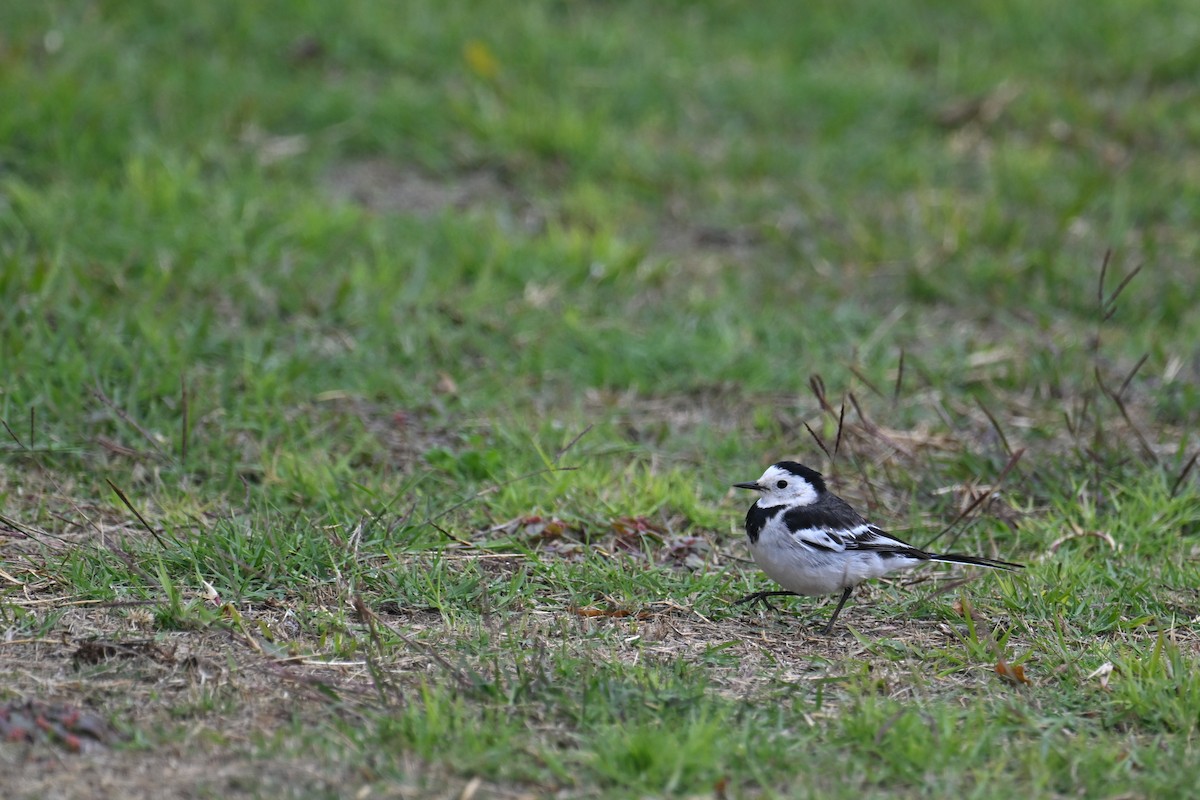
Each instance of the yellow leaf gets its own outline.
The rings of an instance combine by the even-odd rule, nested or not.
[[[500,63],[487,45],[479,40],[470,40],[463,46],[463,57],[469,69],[478,77],[484,80],[493,81],[498,76],[500,69]]]

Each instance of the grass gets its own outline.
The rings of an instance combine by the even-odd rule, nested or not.
[[[731,3],[482,3],[208,4],[186,12],[149,0],[118,7],[85,2],[10,6],[0,17],[0,491],[0,716],[39,701],[62,734],[12,735],[0,753],[14,796],[89,796],[101,785],[129,796],[564,796],[1188,796],[1197,782],[1200,489],[1197,485],[1197,288],[1195,11],[1179,2],[1064,4],[764,4],[751,14]],[[747,499],[727,488],[787,456],[821,467],[843,495],[913,543],[1027,562],[1018,576],[926,570],[861,588],[831,638],[817,635],[836,598],[781,601],[779,614],[734,608],[730,601],[771,584],[748,561],[739,530]],[[70,709],[97,713],[112,730],[88,729]]]

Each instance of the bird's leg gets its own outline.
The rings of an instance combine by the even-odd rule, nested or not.
[[[823,631],[823,635],[829,635],[832,631],[836,620],[846,602],[852,593],[853,587],[845,588],[838,604],[829,621]]]
[[[735,602],[734,605],[739,605],[757,602],[761,603],[773,611],[778,610],[769,603],[767,598],[778,596],[798,596],[797,593],[789,591],[760,591],[748,595]]]

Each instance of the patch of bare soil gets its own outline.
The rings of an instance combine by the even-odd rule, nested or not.
[[[455,446],[464,436],[450,427],[433,423],[430,419],[434,416],[426,409],[405,407],[400,405],[388,406],[348,393],[328,392],[317,397],[315,402],[303,404],[288,410],[286,414],[304,418],[310,422],[312,430],[331,433],[330,439],[336,442],[355,441],[359,429],[367,433],[374,446],[373,451],[361,454],[360,465],[368,469],[389,469],[406,473],[423,466],[422,456],[433,448]]]
[[[374,212],[402,214],[420,217],[432,217],[442,212],[497,205],[518,208],[524,205],[510,187],[506,186],[495,172],[487,170],[470,171],[446,178],[436,178],[397,164],[383,157],[341,162],[324,176],[324,185],[329,195],[336,200],[358,204]]]
[[[6,774],[5,795],[12,798],[60,798],[67,800],[103,797],[140,798],[280,797],[339,796],[343,784],[339,775],[330,774],[329,770],[300,759],[263,761],[231,758],[228,752],[203,743],[185,743],[148,751],[103,751],[69,759],[52,752],[0,747],[0,765]]]
[[[460,797],[470,781],[402,754],[388,753],[385,758],[402,763],[407,783],[383,780],[370,765],[371,760],[348,743],[339,746],[333,721],[354,722],[378,704],[376,685],[365,660],[338,660],[321,655],[316,637],[298,629],[285,606],[245,605],[228,611],[229,625],[149,635],[143,628],[157,628],[144,606],[89,604],[67,598],[33,596],[5,600],[10,609],[57,617],[53,635],[39,636],[0,631],[0,765],[5,798],[311,797],[315,796]],[[391,656],[382,667],[401,684],[414,686],[422,680],[439,680],[440,664],[427,648]],[[505,788],[476,784],[476,797],[519,797]]]
[[[452,774],[400,755],[407,778],[402,781],[382,780],[364,763],[329,764],[304,756],[253,759],[213,744],[195,739],[150,750],[122,750],[97,752],[69,759],[53,752],[0,746],[0,770],[4,775],[4,797],[13,800],[91,800],[95,798],[121,798],[131,800],[160,800],[164,798],[341,798],[459,800],[470,796],[476,800],[531,800],[538,795]]]

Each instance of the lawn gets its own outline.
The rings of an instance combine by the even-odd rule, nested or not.
[[[1200,10],[1185,2],[661,2],[204,2],[60,2],[0,6],[0,793],[7,797],[1187,797],[1200,779],[1200,216]],[[751,498],[730,486],[787,457],[811,464],[871,519],[920,546],[1023,562],[1020,574],[932,566],[862,586],[828,637],[820,632],[837,598],[783,598],[775,611],[733,605],[745,593],[775,587],[751,562],[741,524]]]

